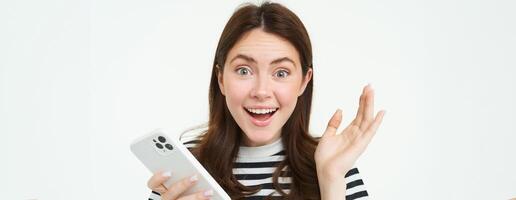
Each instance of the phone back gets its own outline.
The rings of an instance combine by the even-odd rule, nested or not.
[[[169,135],[164,129],[158,129],[134,141],[131,145],[131,150],[146,167],[153,173],[160,171],[171,171],[172,175],[170,179],[163,184],[167,187],[184,178],[197,174],[199,179],[197,183],[190,189],[184,193],[186,195],[194,193],[201,190],[212,189],[214,193],[213,197],[210,199],[219,200],[230,200],[230,198],[218,184],[179,140],[179,135]]]

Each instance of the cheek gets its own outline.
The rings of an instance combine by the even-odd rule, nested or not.
[[[228,81],[226,85],[226,100],[229,107],[233,107],[237,106],[240,107],[249,91],[249,86],[244,83],[240,82]]]
[[[297,101],[298,96],[298,92],[299,88],[298,85],[289,85],[287,86],[281,87],[276,90],[276,95],[277,99],[282,106],[293,107],[294,107]]]

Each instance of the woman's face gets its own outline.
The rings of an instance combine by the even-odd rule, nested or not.
[[[302,70],[298,53],[294,46],[286,40],[273,34],[264,32],[261,28],[256,28],[244,34],[228,53],[223,72],[218,76],[219,84],[222,93],[225,97],[228,108],[231,114],[244,133],[244,144],[248,146],[259,146],[272,143],[281,136],[281,129],[292,113],[297,103],[297,99],[303,92],[312,75],[311,68],[303,79]]]

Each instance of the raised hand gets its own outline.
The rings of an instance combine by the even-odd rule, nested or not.
[[[376,117],[373,118],[374,106],[374,92],[370,85],[364,87],[359,103],[359,108],[355,118],[339,135],[337,131],[342,119],[342,112],[339,108],[330,120],[326,129],[316,149],[315,156],[318,178],[324,177],[324,181],[343,180],[345,175],[353,166],[358,157],[362,154],[373,137],[382,121],[385,111],[383,110],[377,113]]]

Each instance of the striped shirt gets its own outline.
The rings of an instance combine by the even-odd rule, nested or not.
[[[273,188],[273,183],[272,176],[278,164],[285,159],[285,152],[281,138],[273,143],[267,145],[256,147],[250,147],[240,146],[236,160],[233,167],[233,173],[241,184],[248,186],[260,186],[261,188],[258,192],[251,195],[246,198],[248,200],[261,200],[268,196],[272,195],[272,199],[282,199],[280,193]],[[369,197],[365,187],[357,168],[353,168],[345,174],[346,188],[346,200],[365,200]],[[283,191],[288,194],[289,192],[290,185],[292,181],[291,177],[279,177],[278,182]],[[181,140],[188,149],[194,148],[199,142],[198,137],[193,138],[182,137]],[[161,200],[159,193],[152,191],[149,200]],[[286,167],[283,171],[289,171]]]

